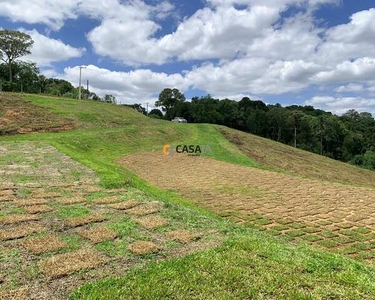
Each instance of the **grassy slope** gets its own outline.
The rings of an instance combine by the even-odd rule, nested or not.
[[[363,186],[374,187],[375,179],[375,172],[344,163],[322,156],[309,152],[298,149],[260,137],[225,127],[219,126],[219,131],[229,140],[236,145],[244,153],[250,158],[264,167],[292,174],[310,178],[359,186]]]
[[[72,129],[73,125],[71,121],[56,114],[50,112],[50,110],[24,101],[19,97],[13,94],[0,93],[0,135],[23,133],[39,131],[56,131],[66,129]]]
[[[331,295],[333,299],[369,299],[375,295],[375,275],[372,269],[350,259],[307,248],[296,248],[273,238],[250,229],[243,229],[240,233],[233,225],[233,239],[222,247],[158,265],[153,266],[145,271],[140,270],[133,272],[123,280],[112,280],[94,285],[85,286],[76,294],[76,298],[97,299],[118,299],[118,295],[127,300],[131,294],[134,298],[151,299],[159,298],[166,293],[173,293],[178,298],[207,298],[228,299],[233,297],[242,298],[248,297],[290,299],[319,299]],[[169,192],[162,191],[149,185],[115,163],[116,159],[127,154],[142,151],[161,151],[162,145],[180,143],[211,145],[211,156],[216,159],[249,166],[259,165],[243,154],[220,134],[215,126],[207,125],[179,124],[149,119],[127,108],[100,103],[33,96],[26,97],[35,104],[46,107],[57,113],[73,120],[78,126],[79,130],[57,133],[44,133],[0,138],[0,140],[40,140],[45,141],[55,146],[78,161],[97,171],[104,186],[118,186],[130,182],[157,198],[189,205],[184,200]],[[197,208],[197,213],[209,214]]]

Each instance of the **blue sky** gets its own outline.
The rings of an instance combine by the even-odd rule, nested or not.
[[[123,103],[153,103],[162,89],[166,87],[177,87],[189,98],[209,93],[215,97],[239,100],[245,96],[271,103],[311,105],[340,114],[351,108],[375,113],[375,4],[373,0],[194,0],[187,1],[175,0],[102,0],[74,0],[3,0],[0,6],[0,27],[28,32],[35,41],[32,54],[24,59],[36,61],[45,75],[65,79],[78,86],[78,67],[84,64],[83,79],[90,79],[91,90],[101,95],[108,93],[113,94]]]

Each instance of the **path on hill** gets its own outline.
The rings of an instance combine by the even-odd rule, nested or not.
[[[250,223],[275,235],[281,235],[290,240],[299,239],[363,259],[372,260],[375,256],[375,190],[367,188],[348,186],[291,176],[284,174],[226,163],[203,157],[195,157],[184,155],[163,156],[160,152],[134,154],[123,158],[119,162],[146,180],[164,189],[175,191],[193,202],[219,214],[233,218],[240,223]]]
[[[216,231],[212,220],[202,216],[197,216],[187,209],[173,205],[165,206],[162,202],[152,199],[137,189],[104,189],[98,185],[99,179],[93,171],[59,152],[55,148],[43,143],[25,142],[15,143],[1,142],[0,147],[0,299],[67,299],[69,294],[80,285],[111,276],[123,276],[134,265],[183,255],[220,244],[226,236]],[[193,225],[187,224],[186,220],[190,220]]]

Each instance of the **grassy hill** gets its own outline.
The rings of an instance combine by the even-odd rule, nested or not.
[[[74,128],[74,124],[71,119],[65,118],[56,114],[45,108],[35,105],[28,101],[25,101],[16,95],[10,94],[0,94],[0,135],[15,134],[19,133],[42,132],[47,131],[56,132],[66,130],[70,130]]]
[[[212,151],[207,155],[213,159],[247,167],[262,168],[315,179],[371,187],[375,173],[295,149],[287,146],[223,127],[206,124],[175,124],[166,121],[150,119],[129,108],[91,101],[54,98],[35,95],[16,96],[17,105],[21,105],[21,110],[29,111],[31,105],[48,113],[60,120],[67,120],[74,125],[74,130],[58,132],[47,132],[0,137],[0,141],[22,142],[26,141],[50,144],[80,163],[89,167],[98,174],[102,187],[132,186],[157,199],[166,203],[188,207],[197,214],[213,220],[230,239],[221,246],[184,257],[160,263],[151,263],[147,269],[135,269],[122,279],[110,279],[84,286],[71,295],[75,299],[158,299],[172,297],[179,299],[242,299],[246,298],[263,299],[375,299],[375,270],[369,265],[329,252],[301,244],[291,244],[252,228],[242,227],[227,222],[191,203],[170,191],[162,190],[142,180],[128,170],[116,163],[119,158],[136,153],[161,152],[164,144],[190,144],[209,145]],[[9,105],[12,97],[3,94],[0,98],[0,110]],[[37,124],[41,124],[42,114],[36,114],[32,120]],[[11,122],[23,122],[24,118],[14,118]],[[52,126],[46,125],[46,132]]]
[[[242,132],[225,127],[220,127],[219,130],[227,139],[233,143],[245,154],[251,159],[264,167],[284,172],[298,176],[302,176],[314,179],[356,185],[374,187],[375,179],[375,171],[365,170],[352,165],[331,159],[320,155],[294,148],[284,144],[275,142],[271,140]]]

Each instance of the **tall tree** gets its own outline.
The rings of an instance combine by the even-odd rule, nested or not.
[[[12,63],[18,58],[26,55],[31,53],[30,49],[34,42],[31,37],[31,36],[25,33],[17,31],[11,30],[0,30],[0,59],[4,61],[8,65],[9,71],[9,80],[11,83],[13,79],[12,72]]]
[[[166,88],[160,93],[159,98],[156,102],[155,105],[157,107],[162,107],[162,110],[166,113],[165,116],[166,119],[171,119],[172,115],[172,111],[175,106],[180,102],[185,102],[185,96],[177,89]]]

